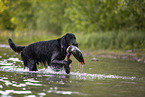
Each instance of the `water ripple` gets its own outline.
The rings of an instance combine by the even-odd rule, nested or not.
[[[2,97],[6,97],[7,96],[11,93],[16,94],[29,94],[33,92],[29,91],[20,91],[10,90],[6,90],[4,91],[0,90],[0,93]]]
[[[10,48],[10,46],[5,44],[0,44],[0,48]]]

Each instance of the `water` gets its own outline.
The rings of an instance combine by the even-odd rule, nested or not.
[[[73,62],[71,66],[71,72],[68,76],[64,71],[56,72],[55,72],[48,67],[49,68],[44,68],[43,64],[40,67],[38,66],[39,71],[35,72],[29,72],[28,70],[24,70],[23,67],[23,62],[22,62],[19,54],[17,54],[10,49],[7,45],[3,45],[1,46],[0,47],[0,96],[3,97],[50,97],[48,96],[59,97],[67,96],[74,97],[145,97],[145,64],[143,64],[127,60],[126,60],[99,58],[99,61],[91,61],[92,57],[89,57],[85,56],[85,63],[87,63],[83,66],[79,65],[79,63],[72,57],[70,58],[74,61]]]

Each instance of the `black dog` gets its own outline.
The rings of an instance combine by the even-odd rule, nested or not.
[[[76,38],[74,34],[70,33],[67,33],[67,34],[60,38],[55,40],[43,41],[38,42],[31,44],[27,46],[16,46],[11,39],[8,39],[9,44],[12,49],[16,52],[21,53],[21,57],[24,63],[24,68],[27,67],[28,67],[30,71],[37,71],[37,66],[35,65],[40,63],[46,64],[47,62],[48,66],[54,67],[52,68],[56,71],[62,70],[64,66],[66,73],[70,73],[70,69],[69,65],[72,61],[69,59],[66,61],[64,60],[66,56],[67,53],[66,50],[69,45],[73,45],[78,46],[78,43],[76,42]]]

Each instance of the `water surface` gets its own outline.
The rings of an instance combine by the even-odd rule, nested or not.
[[[128,97],[145,97],[145,64],[138,63],[133,61],[125,60],[113,59],[103,58],[99,58],[98,57],[99,61],[91,61],[92,57],[89,57],[85,56],[85,63],[87,63],[83,66],[79,65],[79,64],[71,55],[71,60],[72,58],[73,62],[71,65],[71,72],[68,76],[64,71],[56,72],[55,72],[48,67],[49,68],[46,68],[42,65],[38,66],[39,71],[35,72],[29,72],[28,70],[24,70],[23,67],[23,63],[21,60],[20,55],[14,52],[7,45],[4,45],[0,46],[0,96],[4,97],[6,96],[23,97],[41,97],[45,96],[50,97],[48,96],[59,97],[67,96],[74,97]]]

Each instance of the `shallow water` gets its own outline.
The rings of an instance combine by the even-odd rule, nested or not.
[[[7,45],[2,45],[4,46],[0,46],[0,96],[5,97],[5,96],[12,97],[10,96],[21,97],[39,97],[48,96],[59,97],[63,96],[82,97],[106,97],[104,96],[111,97],[145,97],[145,64],[143,64],[127,60],[126,60],[99,58],[98,57],[99,61],[91,61],[92,58],[90,57],[85,56],[85,63],[87,63],[83,66],[79,65],[79,64],[71,55],[71,60],[72,58],[73,62],[71,66],[71,72],[68,76],[64,71],[56,72],[55,72],[49,68],[49,67],[45,69],[43,65],[38,66],[39,71],[35,72],[29,72],[28,70],[24,70],[23,67],[23,63],[21,60],[20,55],[17,54],[10,49]]]

